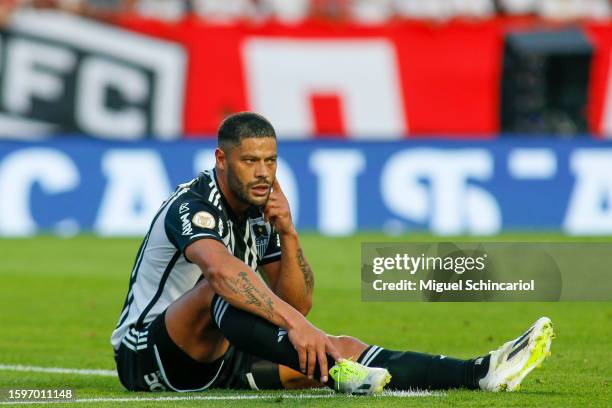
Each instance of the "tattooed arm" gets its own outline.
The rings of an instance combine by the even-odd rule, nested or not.
[[[203,239],[193,243],[186,248],[185,255],[189,260],[198,265],[215,292],[233,306],[259,316],[278,326],[287,329],[288,337],[298,354],[302,372],[312,378],[317,362],[321,368],[322,377],[321,381],[326,382],[328,364],[326,355],[330,355],[336,360],[340,359],[340,355],[327,335],[307,321],[304,316],[290,305],[278,297],[255,273],[250,267],[229,253],[225,247],[218,241],[210,239]]]
[[[208,280],[215,292],[235,307],[260,316],[278,326],[286,328],[303,317],[293,307],[278,297],[255,273],[249,266],[228,252],[226,248],[217,240],[205,239],[194,242],[186,248],[185,254],[188,259],[199,266],[204,276]]]
[[[282,257],[280,261],[275,262],[262,266],[263,271],[269,282],[270,286],[276,294],[303,314],[307,315],[311,308],[312,304],[312,297],[314,286],[314,275],[301,247],[296,232],[281,234]]]

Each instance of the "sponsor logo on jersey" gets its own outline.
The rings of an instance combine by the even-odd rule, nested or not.
[[[182,223],[182,235],[190,235],[194,232],[193,231],[191,224],[189,220],[189,212],[187,212],[180,216]]]
[[[214,229],[216,224],[215,219],[213,215],[205,211],[200,211],[195,214],[192,219],[192,223],[197,226],[203,228],[210,229]]]
[[[191,235],[193,232],[192,227],[189,220],[190,215],[189,212],[190,212],[189,203],[182,203],[179,208],[178,212],[182,223],[182,235]]]

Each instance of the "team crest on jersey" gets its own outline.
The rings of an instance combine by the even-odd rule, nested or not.
[[[261,259],[263,257],[267,248],[269,240],[269,236],[265,222],[262,217],[250,221],[251,225],[252,231],[254,235],[258,254]]]
[[[200,211],[195,214],[192,219],[192,223],[197,226],[203,228],[210,229],[214,229],[216,224],[215,219],[213,215],[205,211]]]

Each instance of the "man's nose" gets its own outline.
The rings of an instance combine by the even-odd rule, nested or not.
[[[255,177],[260,178],[267,178],[269,174],[269,171],[267,167],[263,161],[261,161],[256,164],[255,169]]]

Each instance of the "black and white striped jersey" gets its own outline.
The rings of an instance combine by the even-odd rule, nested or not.
[[[132,333],[146,334],[145,327],[179,297],[194,286],[203,277],[199,267],[186,259],[184,253],[188,245],[200,239],[214,239],[223,243],[231,253],[255,270],[261,265],[280,260],[281,255],[280,238],[272,226],[264,221],[262,209],[258,207],[251,207],[242,219],[237,218],[225,200],[218,186],[214,170],[207,170],[189,183],[179,185],[173,194],[164,202],[154,218],[137,254],[130,278],[128,291],[118,324],[111,337],[113,348],[117,350],[122,342],[131,349],[145,348],[146,338],[140,339]]]

